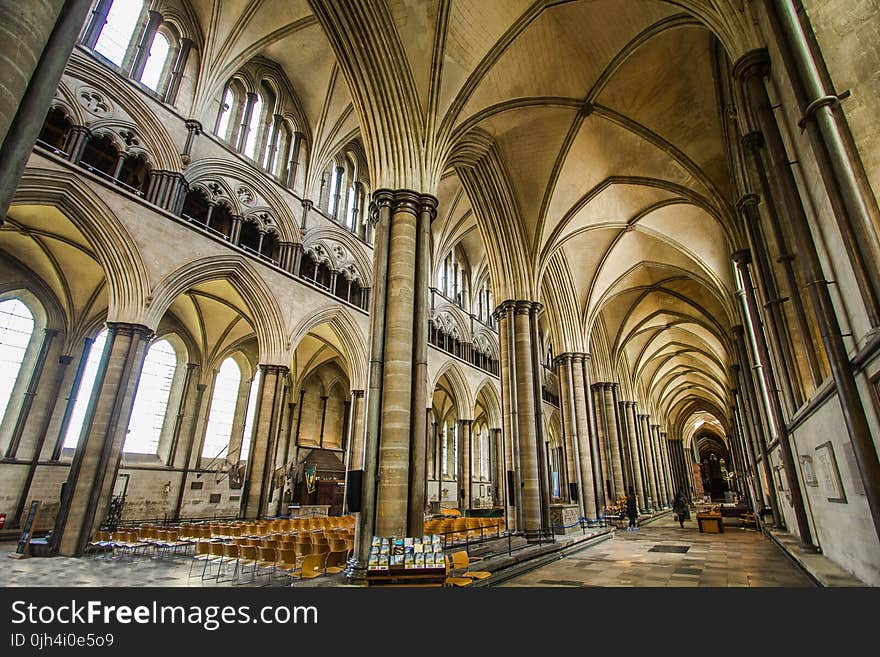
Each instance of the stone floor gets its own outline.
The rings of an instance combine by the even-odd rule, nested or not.
[[[645,525],[637,532],[617,531],[614,539],[608,540],[500,584],[506,587],[807,587],[816,586],[782,551],[774,542],[754,530],[728,527],[720,534],[700,534],[694,520],[686,522],[683,530],[671,517],[665,516]]]
[[[845,572],[823,555],[801,553],[790,535],[774,532],[772,539],[754,530],[728,526],[723,534],[700,534],[693,519],[682,530],[669,513],[646,520],[638,532],[615,531],[614,536],[545,565],[497,584],[506,587],[808,587],[819,583],[823,586],[865,586],[860,581]],[[234,586],[232,582],[201,578],[201,564],[197,564],[190,577],[192,558],[184,555],[160,558],[148,555],[87,558],[32,558],[14,561],[4,558],[16,548],[15,542],[0,543],[0,563],[4,564],[4,586],[142,587],[146,586],[193,587]],[[308,580],[293,580],[295,587],[323,587],[346,586],[343,575],[331,575]],[[568,550],[578,550],[576,542],[589,540],[591,536],[578,534],[557,539]],[[279,577],[268,584],[272,586],[286,586],[290,581]],[[268,578],[264,576],[245,586],[266,585]],[[812,573],[812,579],[805,574],[803,568]],[[493,586],[494,577],[485,583]]]
[[[78,558],[63,557],[45,558],[31,558],[14,561],[3,557],[14,551],[14,544],[0,544],[0,563],[4,564],[5,587],[19,586],[128,587],[210,587],[239,585],[232,582],[232,572],[227,569],[222,573],[223,581],[219,582],[214,578],[202,579],[202,564],[193,564],[192,557],[181,554],[159,558],[152,555],[120,555]],[[270,583],[268,576],[262,575],[254,582],[240,585],[245,586],[286,586],[292,582],[295,587],[338,586],[345,584],[343,576],[339,574],[307,580],[293,580],[283,577],[274,578]],[[244,582],[251,579],[251,573],[249,568],[238,578]]]

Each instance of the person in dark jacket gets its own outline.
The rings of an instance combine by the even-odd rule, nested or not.
[[[636,524],[638,513],[636,498],[631,487],[626,497],[626,513],[629,519],[629,524],[626,531],[638,531],[638,528]]]
[[[684,495],[680,490],[676,494],[673,505],[673,510],[680,525],[683,529],[683,523],[689,516],[688,505]]]

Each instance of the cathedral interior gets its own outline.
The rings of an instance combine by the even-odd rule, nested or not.
[[[66,557],[87,565],[97,546],[128,568],[143,544],[186,570],[214,545],[237,565],[267,532],[325,531],[344,554],[320,579],[353,583],[369,580],[373,537],[442,537],[475,552],[516,539],[523,555],[584,541],[581,554],[635,545],[651,532],[679,544],[676,498],[686,500],[688,536],[737,557],[762,547],[864,586],[880,586],[880,81],[880,4],[875,0],[34,0],[0,4],[0,503],[2,549],[13,550],[24,527],[34,535],[30,573]],[[292,548],[289,572],[305,578],[310,549]],[[570,580],[562,574],[507,580],[507,586]],[[627,496],[641,531],[625,533]],[[735,568],[709,585],[735,585]]]

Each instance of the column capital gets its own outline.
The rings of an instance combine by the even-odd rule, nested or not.
[[[307,199],[303,199],[301,202],[302,207],[306,210],[310,210],[313,206],[313,202],[312,201]]]
[[[516,300],[514,306],[514,314],[519,315],[530,315],[532,312],[532,302],[524,300]]]
[[[754,49],[746,53],[735,62],[732,70],[734,78],[744,82],[756,75],[764,76],[769,73],[771,61],[768,52],[766,48]]]
[[[738,339],[742,338],[744,335],[744,327],[739,324],[737,325],[731,326],[731,331],[734,337]]]
[[[108,321],[106,324],[107,329],[118,334],[137,336],[145,340],[151,340],[156,333],[152,329],[144,325],[124,322],[112,322]]]
[[[459,419],[458,421],[464,426],[469,426],[473,423],[473,419]]]
[[[759,198],[757,194],[749,192],[743,195],[737,202],[737,208],[742,212],[746,212],[750,208],[754,208],[758,206],[759,202]]]
[[[73,356],[64,354],[66,355],[61,355],[58,360],[59,364],[64,365],[68,365],[72,362],[73,358]]]
[[[558,367],[572,360],[573,360],[574,354],[567,352],[558,355],[553,359],[552,364],[554,368]]]
[[[735,263],[741,266],[750,264],[752,261],[751,254],[749,249],[741,249],[734,252],[731,256]]]
[[[200,135],[202,133],[203,129],[201,122],[195,119],[188,119],[183,122],[188,131],[196,135]]]
[[[492,313],[493,317],[496,321],[501,319],[507,315],[508,313],[512,313],[514,306],[515,302],[512,300],[505,300],[498,305]]]
[[[265,374],[274,373],[278,376],[286,376],[289,372],[289,367],[284,365],[272,364],[261,364],[257,365],[261,371]]]
[[[350,393],[353,398],[363,398],[365,394],[365,391],[361,389],[357,389],[355,390],[351,390]]]

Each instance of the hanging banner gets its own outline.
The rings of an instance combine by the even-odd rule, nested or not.
[[[315,492],[316,488],[316,465],[311,465],[305,468],[305,480],[307,488],[307,492],[311,493]]]

